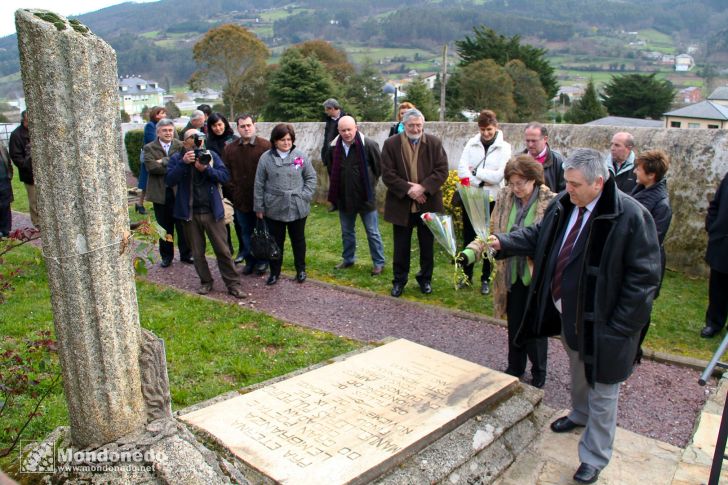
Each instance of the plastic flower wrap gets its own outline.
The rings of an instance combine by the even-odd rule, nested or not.
[[[489,234],[490,220],[490,194],[488,190],[485,190],[469,185],[469,180],[466,179],[461,181],[457,188],[470,221],[476,234],[482,240],[486,242]]]
[[[438,243],[442,245],[454,261],[457,254],[457,249],[455,236],[452,219],[450,215],[441,214],[430,212],[421,214],[421,218],[426,227],[431,231]],[[455,267],[455,271],[453,277],[455,287],[465,276],[461,267],[456,262]]]
[[[461,183],[458,185],[457,189],[476,235],[476,239],[480,239],[483,243],[487,243],[488,237],[490,233],[490,191],[469,185],[469,179],[461,179]],[[491,285],[495,274],[495,262],[493,252],[486,245],[486,249],[482,255],[490,260],[492,269],[490,279]],[[466,254],[465,264],[471,264],[475,261],[470,261]],[[471,241],[465,241],[466,246]]]

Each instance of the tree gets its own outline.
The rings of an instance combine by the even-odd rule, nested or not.
[[[319,61],[323,64],[334,80],[343,83],[356,72],[353,66],[348,60],[346,53],[342,50],[332,46],[328,41],[318,39],[303,42],[292,46],[301,52],[304,57],[316,56]]]
[[[235,112],[244,108],[245,99],[240,96],[248,71],[260,69],[264,66],[269,54],[268,48],[252,33],[240,25],[226,24],[209,30],[195,45],[193,49],[193,58],[200,68],[192,74],[189,84],[191,89],[196,90],[212,82],[223,82],[223,94],[230,109],[230,117]]]
[[[669,110],[675,98],[676,90],[670,81],[656,78],[656,72],[648,75],[638,74],[627,74],[613,77],[604,87],[602,96],[603,104],[611,115],[629,117],[658,119]]]
[[[123,123],[129,123],[131,120],[130,116],[126,111],[122,109],[120,112],[120,116],[122,124]],[[0,122],[6,122],[1,119],[0,118]],[[3,116],[5,115],[0,115],[1,116],[5,117]]]
[[[531,120],[535,120],[542,119],[548,107],[548,99],[538,77],[537,73],[527,68],[523,62],[517,59],[507,62],[504,68],[513,81],[513,98],[515,102],[515,116],[508,121],[519,122],[527,122]]]
[[[167,113],[167,117],[172,119],[181,117],[181,112],[177,105],[172,101],[171,100],[164,104],[165,109]]]
[[[403,99],[415,105],[418,110],[424,115],[425,119],[433,121],[438,119],[438,110],[436,101],[433,93],[422,80],[418,77],[405,86],[406,94]]]
[[[537,73],[548,100],[558,93],[558,83],[555,77],[554,69],[546,58],[546,50],[529,45],[520,43],[520,36],[516,35],[509,38],[498,34],[492,29],[483,26],[473,28],[474,34],[473,38],[466,36],[464,40],[454,42],[461,58],[461,67],[483,59],[491,59],[503,67],[509,61],[515,59],[521,60],[527,68]]]
[[[383,91],[384,81],[379,75],[376,69],[372,66],[371,62],[367,60],[360,72],[352,76],[347,84],[347,90],[345,94],[347,112],[354,115],[361,121],[386,121],[391,113],[391,102],[389,96]]]
[[[267,79],[271,71],[268,66],[263,65],[253,69],[249,69],[243,77],[239,90],[233,98],[236,99],[244,99],[244,104],[242,110],[250,114],[259,115],[267,101]],[[233,111],[236,115],[240,113],[240,110],[236,111],[232,108],[231,104],[232,100],[224,93],[223,98],[227,112]]]
[[[495,111],[500,121],[509,121],[514,115],[516,107],[514,99],[514,83],[506,70],[490,59],[476,61],[461,68],[457,77],[458,85],[458,93],[461,98],[463,108],[478,112],[485,108]]]
[[[271,73],[268,83],[268,101],[264,108],[265,119],[269,121],[317,121],[321,119],[323,112],[322,103],[325,99],[339,95],[333,81],[323,65],[315,56],[305,58],[298,49],[290,48],[282,54],[280,65]]]
[[[607,111],[599,100],[594,84],[593,79],[590,79],[584,94],[582,98],[572,103],[571,107],[563,117],[566,122],[577,124],[582,124],[607,116]]]

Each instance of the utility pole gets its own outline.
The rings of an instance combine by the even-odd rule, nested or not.
[[[439,121],[441,122],[445,120],[446,106],[446,93],[447,71],[447,53],[448,47],[446,42],[443,48],[443,54],[442,59],[440,81],[441,81],[440,92],[440,98]]]

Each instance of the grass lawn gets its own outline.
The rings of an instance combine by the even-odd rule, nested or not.
[[[325,360],[357,348],[359,343],[326,333],[300,328],[238,306],[189,295],[170,289],[139,281],[137,285],[141,325],[164,339],[173,405],[176,409]],[[22,266],[21,274],[12,278],[13,290],[9,293],[7,302],[0,305],[0,359],[3,372],[12,365],[4,351],[15,346],[34,332],[53,329],[49,292],[45,267],[39,250],[28,245],[8,253],[2,266],[3,273]],[[57,426],[67,423],[67,411],[60,382],[43,403],[38,415],[23,434],[23,439],[38,439]],[[8,410],[2,413],[3,425],[0,429],[0,450],[7,446],[36,400],[23,395],[16,396]],[[46,363],[45,371],[49,376],[60,371],[55,356]],[[0,468],[8,470],[17,454],[0,460]],[[45,380],[39,387],[44,388]]]

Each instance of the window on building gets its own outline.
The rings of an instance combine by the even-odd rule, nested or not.
[[[710,129],[718,129],[719,127],[718,125],[710,124],[708,124],[707,128]]]
[[[688,128],[692,129],[696,129],[700,128],[700,123],[688,123]]]
[[[681,126],[681,122],[677,121],[673,121],[670,123],[670,127],[673,128],[680,128]]]

